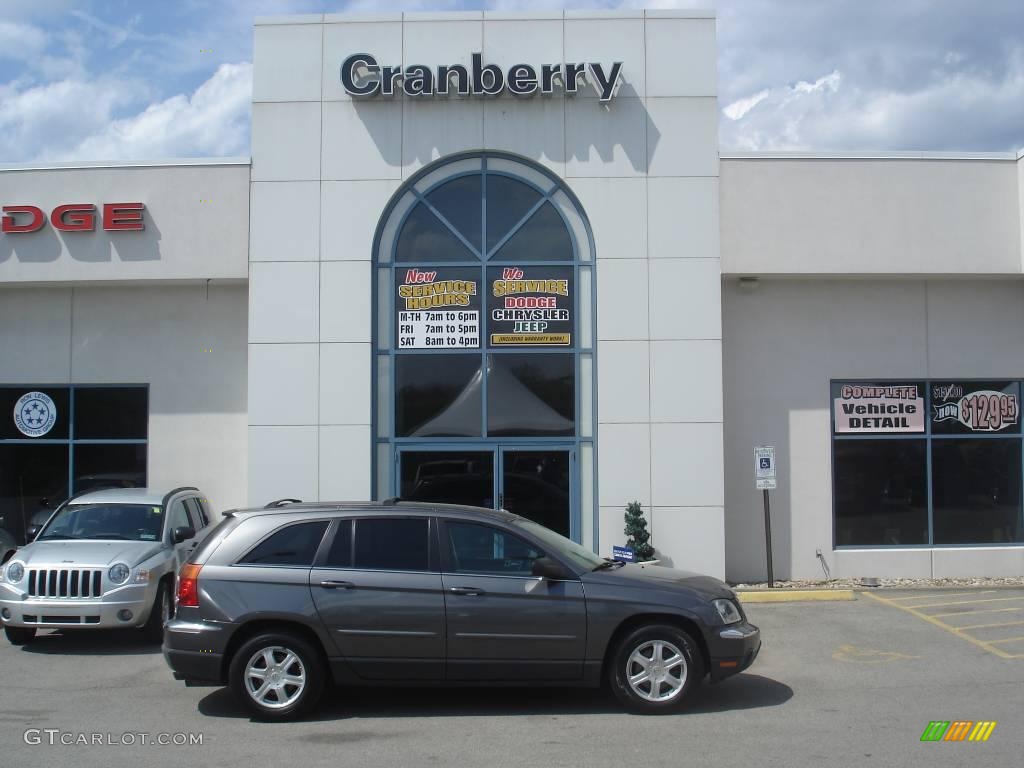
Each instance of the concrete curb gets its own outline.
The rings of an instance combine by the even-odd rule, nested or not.
[[[763,603],[809,601],[850,601],[856,599],[855,591],[850,589],[805,590],[790,589],[782,590],[761,590],[737,591],[737,596],[742,603]]]

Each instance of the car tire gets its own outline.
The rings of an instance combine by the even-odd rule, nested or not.
[[[158,645],[163,642],[164,623],[171,617],[172,605],[171,589],[167,580],[162,580],[159,585],[156,596],[148,618],[143,627],[143,632],[147,641]]]
[[[691,635],[676,626],[664,624],[650,624],[632,630],[618,644],[613,653],[608,671],[608,681],[617,698],[628,708],[639,713],[654,714],[675,711],[682,707],[693,689],[704,678],[704,666],[700,649]]]
[[[35,637],[36,633],[36,629],[31,627],[17,627],[5,626],[4,631],[7,639],[11,645],[18,646],[24,646],[31,642]]]
[[[245,642],[234,654],[229,665],[229,685],[233,693],[258,719],[277,721],[292,719],[312,710],[323,692],[326,667],[321,652],[306,640],[290,632],[268,632],[256,636]]]

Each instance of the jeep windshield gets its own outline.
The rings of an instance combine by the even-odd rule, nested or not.
[[[56,540],[110,540],[155,541],[159,540],[163,524],[163,509],[159,506],[136,504],[85,504],[67,506],[60,510],[40,533],[35,541]]]

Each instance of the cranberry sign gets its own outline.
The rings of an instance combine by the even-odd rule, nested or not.
[[[105,203],[98,210],[96,205],[91,203],[75,203],[58,205],[47,215],[40,207],[32,205],[6,205],[2,207],[3,216],[0,220],[0,231],[6,234],[16,234],[37,232],[45,227],[48,221],[55,230],[63,232],[88,232],[95,231],[98,220],[104,231],[144,231],[144,204],[140,202]]]

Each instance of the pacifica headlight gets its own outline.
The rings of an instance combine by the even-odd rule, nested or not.
[[[723,625],[735,623],[742,621],[742,617],[737,606],[731,599],[714,599],[712,603]]]
[[[6,567],[5,571],[7,580],[13,583],[19,583],[24,576],[24,567],[22,563],[18,562],[12,562]]]
[[[130,574],[130,569],[126,564],[118,563],[108,569],[108,578],[111,583],[117,585],[123,584],[128,578]]]

